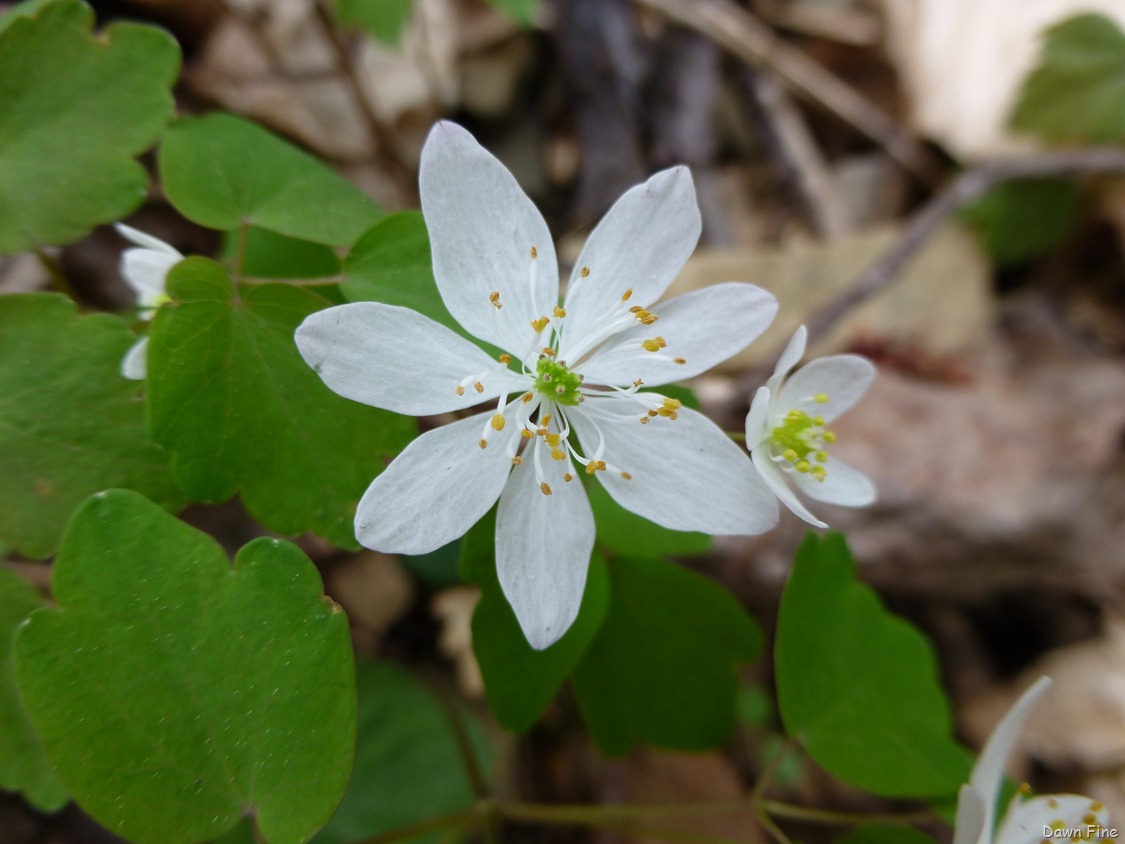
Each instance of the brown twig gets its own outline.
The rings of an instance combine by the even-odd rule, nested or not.
[[[777,37],[770,28],[730,0],[633,0],[639,5],[658,12],[679,24],[703,34],[740,59],[755,65],[764,65],[770,68],[798,93],[817,103],[882,146],[894,160],[927,184],[936,184],[944,167],[916,137],[852,88],[797,49]]]

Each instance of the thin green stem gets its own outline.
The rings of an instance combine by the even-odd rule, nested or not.
[[[769,799],[761,799],[760,806],[772,816],[818,824],[843,826],[870,823],[917,824],[931,822],[935,819],[933,812],[926,810],[902,813],[854,813],[805,807]]]
[[[591,806],[585,805],[551,805],[507,802],[497,804],[497,812],[506,819],[561,825],[600,825],[648,819],[693,817],[697,816],[726,814],[745,811],[749,806],[744,800],[664,805],[647,805],[643,804]]]
[[[442,815],[360,840],[354,844],[394,844],[394,842],[405,841],[425,833],[436,831],[456,826],[464,826],[474,821],[478,812],[477,805],[465,809]]]
[[[244,269],[247,250],[249,223],[243,221],[239,226],[234,263],[234,274],[237,281],[242,282],[244,275]]]
[[[797,746],[794,738],[788,738],[777,750],[757,778],[749,796],[749,802],[755,806],[761,805],[765,795],[785,758]]]
[[[244,277],[239,278],[240,284],[251,286],[258,286],[272,284],[280,284],[301,287],[320,287],[341,284],[344,280],[344,276],[340,274],[329,276],[321,276],[309,278],[278,278]]]
[[[457,700],[443,687],[433,684],[429,684],[443,707],[448,721],[452,729],[457,746],[470,786],[477,801],[478,812],[483,806],[493,806],[491,799],[492,794],[490,786],[479,761]],[[486,823],[486,833],[491,825]]]
[[[746,434],[743,432],[736,432],[726,431],[727,436],[736,441],[741,442],[745,442],[746,438]]]

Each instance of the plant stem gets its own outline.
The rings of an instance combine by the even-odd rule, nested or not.
[[[770,815],[824,825],[851,825],[867,823],[881,823],[910,824],[932,822],[935,817],[931,811],[926,810],[904,813],[854,813],[820,809],[795,805],[769,799],[761,799],[760,804]]]

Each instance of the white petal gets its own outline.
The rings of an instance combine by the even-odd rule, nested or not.
[[[373,302],[359,302],[325,309],[308,316],[294,335],[301,354],[334,392],[356,401],[410,415],[429,415],[472,406],[517,389],[522,377],[449,329],[410,309]],[[460,396],[455,392],[466,378],[471,379]],[[483,391],[475,390],[473,378],[481,384]]]
[[[963,785],[960,790],[957,806],[953,844],[985,844],[990,840],[992,810],[989,804],[978,790],[969,785]]]
[[[122,223],[115,223],[114,228],[120,235],[137,246],[146,249],[164,253],[182,259],[183,255],[173,247],[160,239]]]
[[[776,394],[783,379],[800,361],[804,355],[807,341],[807,328],[802,324],[797,328],[778,360],[773,374],[767,383],[771,393]]]
[[[593,457],[599,441],[598,428],[605,437],[604,459],[613,471],[597,472],[597,476],[614,499],[623,507],[661,525],[675,530],[699,531],[715,535],[753,535],[769,530],[778,523],[778,503],[742,450],[706,416],[682,407],[676,420],[658,417],[642,425],[630,399],[597,397],[567,414],[578,434],[586,457]],[[631,474],[631,481],[622,478],[620,472]]]
[[[788,378],[778,393],[778,406],[784,410],[795,409],[803,410],[811,415],[818,415],[830,422],[851,407],[869,387],[875,375],[875,366],[866,358],[855,355],[839,355],[815,359]],[[819,393],[828,397],[825,403],[818,403],[813,399]]]
[[[1108,814],[1102,804],[1087,797],[1069,794],[1040,796],[1020,802],[1017,796],[1002,823],[996,840],[997,844],[1023,844],[1045,840],[1044,828],[1088,831],[1092,833],[1085,840],[1096,840],[1094,836],[1098,828],[1106,829]]]
[[[1051,683],[1050,678],[1042,677],[1023,694],[994,730],[985,745],[973,769],[969,783],[981,796],[986,808],[986,818],[985,829],[991,831],[993,814],[1007,760],[1017,740],[1020,730],[1035,704]]]
[[[871,505],[877,497],[875,486],[868,477],[852,467],[831,457],[825,463],[821,464],[826,471],[825,479],[819,482],[810,474],[794,473],[792,477],[800,490],[809,497],[822,502],[849,507],[861,507]]]
[[[745,442],[747,449],[752,451],[770,433],[767,427],[770,393],[769,388],[764,386],[758,388],[753,398],[745,423]]]
[[[771,490],[784,505],[796,515],[805,521],[819,528],[828,528],[827,524],[817,518],[807,510],[786,483],[786,475],[771,458],[768,447],[763,445],[752,450],[751,455],[755,467]]]
[[[432,128],[422,153],[420,175],[421,203],[431,242],[434,272],[443,301],[454,318],[472,334],[522,358],[536,339],[530,321],[541,316],[550,316],[558,300],[558,272],[553,240],[541,215],[505,167],[460,126],[443,121]],[[501,309],[494,308],[489,296],[498,292]],[[534,246],[538,257],[530,257]],[[529,280],[534,267],[534,284]]]
[[[639,378],[650,387],[695,376],[739,352],[762,333],[776,315],[777,301],[773,295],[753,285],[738,283],[723,283],[682,295],[654,308],[660,319],[650,326],[638,324],[611,339],[605,349],[595,352],[587,364],[578,367],[587,379],[606,384],[627,385]],[[667,346],[654,354],[637,347],[643,340],[660,335]],[[684,364],[676,364],[675,359],[685,360]]]
[[[540,651],[557,641],[570,627],[579,611],[595,536],[594,517],[580,479],[564,482],[563,471],[575,472],[570,461],[546,461],[542,468],[552,493],[546,496],[542,491],[532,462],[526,450],[523,462],[515,468],[500,500],[497,516],[496,543],[497,572],[501,586],[531,646]]]
[[[183,259],[178,253],[172,254],[145,249],[127,249],[121,256],[119,271],[122,277],[137,294],[139,305],[146,308],[154,307],[160,304],[160,299],[165,295],[166,279],[169,270]]]
[[[494,433],[485,449],[479,447],[481,432],[492,414],[486,413],[466,418],[426,433],[414,440],[370,485],[358,505],[355,520],[356,538],[365,547],[389,553],[422,554],[436,549],[462,535],[485,514],[501,494],[512,467],[509,452],[513,437],[518,438],[517,426],[509,420],[504,431]]]
[[[566,330],[575,340],[593,330],[620,304],[622,295],[630,288],[633,292],[630,302],[645,308],[658,300],[678,274],[696,246],[702,228],[690,172],[683,166],[659,172],[642,185],[634,186],[618,200],[590,235],[580,255],[569,284],[566,299],[567,323]],[[581,277],[585,268],[589,270],[587,277]]]
[[[123,377],[132,380],[144,380],[147,375],[147,347],[150,339],[146,336],[137,340],[128,350],[121,363],[120,372]]]

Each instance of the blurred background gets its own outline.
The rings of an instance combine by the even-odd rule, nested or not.
[[[782,305],[775,326],[745,353],[691,385],[708,411],[728,430],[739,431],[751,396],[796,325],[810,324],[813,354],[856,350],[878,363],[880,375],[867,397],[838,423],[838,455],[874,478],[881,498],[870,510],[815,509],[850,541],[861,577],[934,640],[966,743],[977,748],[1020,689],[1045,672],[1057,687],[1031,719],[1020,763],[1039,788],[1082,792],[1107,802],[1113,820],[1125,819],[1125,29],[1124,0],[426,0],[124,0],[92,3],[102,24],[121,17],[158,23],[176,35],[186,55],[177,101],[181,115],[224,109],[252,118],[331,163],[389,210],[417,207],[417,165],[422,142],[435,119],[458,120],[509,167],[549,220],[565,264],[617,195],[657,170],[680,162],[691,166],[704,219],[703,240],[672,293],[726,280],[750,281],[775,293]],[[546,802],[722,799],[739,795],[779,735],[766,693],[768,657],[748,672],[740,731],[723,752],[688,755],[641,749],[617,761],[598,756],[565,695],[526,737],[491,732],[501,791]],[[347,556],[309,538],[302,543],[325,574],[327,591],[347,609],[358,650],[390,657],[434,678],[488,717],[467,631],[476,596],[472,588],[415,576],[396,559],[371,552]],[[769,631],[788,566],[806,525],[785,512],[779,529],[759,538],[721,540],[691,564],[731,589]],[[116,274],[121,241],[106,228],[59,254],[81,298],[95,308],[127,309],[132,297]],[[13,842],[113,841],[72,810],[48,821],[5,797],[0,804]],[[148,204],[129,222],[188,252],[216,254],[220,244],[171,210],[155,183]],[[879,807],[808,767],[784,771],[778,781],[798,800],[853,810]],[[188,517],[235,547],[262,531],[234,504],[191,510]],[[0,260],[0,293],[41,289],[43,271],[32,256]],[[757,826],[736,817],[683,821],[685,830],[753,840]],[[537,827],[523,831],[527,841],[616,839],[624,836]],[[811,826],[805,840],[828,840]]]

